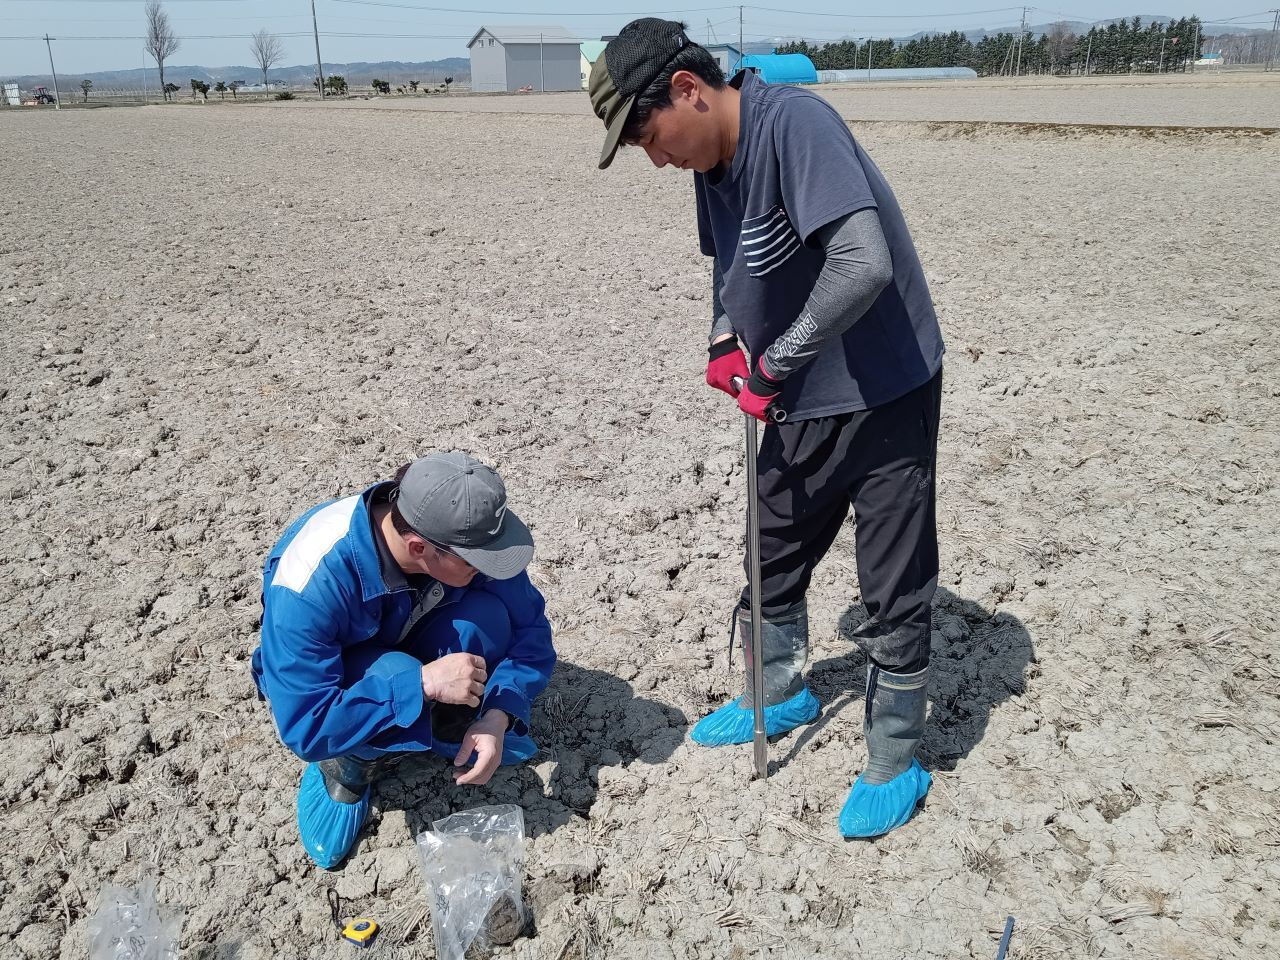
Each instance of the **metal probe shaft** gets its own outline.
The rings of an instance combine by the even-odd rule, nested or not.
[[[745,434],[745,452],[747,468],[747,498],[748,502],[747,559],[750,598],[751,646],[749,659],[752,685],[754,765],[757,777],[765,781],[768,776],[768,747],[764,716],[764,694],[761,595],[762,581],[760,557],[760,547],[757,457],[758,453],[757,420],[750,414],[744,414]],[[738,376],[731,381],[735,389],[741,390],[746,382]]]

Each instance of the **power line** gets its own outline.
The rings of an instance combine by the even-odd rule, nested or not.
[[[468,40],[474,36],[474,32],[462,34],[425,34],[330,31],[318,31],[320,37],[341,38]],[[63,41],[146,40],[145,35],[127,35],[69,36],[63,35],[56,39]],[[180,40],[208,40],[253,39],[254,34],[189,35],[182,34]],[[571,43],[598,40],[597,36],[572,36],[561,38],[547,38],[547,43]],[[286,38],[311,37],[313,31],[295,31],[272,34],[277,37]],[[0,36],[0,41],[19,41],[44,40],[43,35],[33,36]],[[541,35],[536,33],[521,35],[511,34],[510,39],[537,41]]]
[[[1272,13],[1275,11],[1269,10],[1265,10],[1243,15],[1235,17],[1220,19],[1212,21],[1215,25],[1230,23],[1235,21],[1244,20],[1254,17],[1259,17],[1266,13]]]
[[[1034,10],[1045,12],[1044,8],[1024,7],[994,8],[956,13],[889,16],[863,16],[852,14],[808,13],[778,8],[743,5],[694,8],[681,12],[689,12],[713,10],[730,11],[746,10],[829,17],[841,20],[888,20],[906,19],[915,20],[933,17],[947,17],[974,16],[987,13]],[[273,32],[276,37],[293,39],[311,36],[341,39],[452,40],[468,40],[475,34],[470,29],[459,26],[454,29],[466,29],[467,33],[410,33],[327,30]],[[756,41],[795,37],[793,33],[785,29],[772,30],[766,24],[755,22],[740,22],[743,26],[742,38]],[[431,7],[390,2],[386,0],[333,0],[337,2],[365,6],[378,6],[414,10],[445,11],[452,8]],[[145,40],[143,35],[69,35],[61,34],[60,42],[92,41]],[[254,34],[229,33],[207,34],[184,34],[182,40],[252,40]],[[0,36],[0,41],[42,41],[45,37],[36,35]],[[806,32],[806,39],[818,42],[831,42],[819,34],[827,32],[821,30]],[[565,37],[562,42],[578,42],[597,39],[595,36]],[[242,17],[231,15],[224,20],[246,20],[277,19],[268,17]],[[1280,16],[1266,21],[1256,21],[1276,29],[1280,24]],[[720,27],[731,23],[739,17],[728,17],[713,24]],[[540,36],[532,31],[516,39],[537,40]],[[198,0],[204,2],[239,3],[246,0]],[[374,21],[372,22],[409,23],[414,21],[396,20]],[[829,29],[834,33],[846,28],[833,24]],[[1249,14],[1230,19],[1237,21],[1256,14]],[[77,2],[105,2],[105,0],[77,0]],[[624,15],[619,14],[591,14],[590,16]],[[188,0],[167,0],[167,2],[188,2]],[[542,14],[549,17],[561,14]],[[1230,21],[1216,21],[1225,25]],[[302,19],[292,16],[287,19]],[[108,21],[86,21],[91,22],[112,22]],[[854,29],[851,23],[847,29]],[[354,19],[339,17],[335,19]]]
[[[304,21],[311,18],[306,14],[284,14],[268,16],[248,16],[228,15],[220,17],[183,17],[180,23],[211,22],[221,23],[249,21]],[[363,14],[353,12],[349,15],[330,13],[326,15],[329,20],[357,21],[363,23],[398,23],[405,24],[420,23],[422,19],[390,18],[369,17]],[[75,24],[114,24],[137,23],[138,17],[126,18],[75,18]],[[7,23],[35,23],[44,24],[49,22],[50,17],[5,17]]]
[[[93,36],[77,35],[71,36],[63,35],[56,39],[63,42],[72,41],[133,40],[147,40],[146,35],[99,35]],[[234,34],[200,35],[182,34],[179,39],[184,40],[213,40],[236,39],[252,39],[253,34]],[[0,36],[0,40],[8,41],[43,40],[44,36]],[[309,35],[308,31],[275,33],[279,37],[304,37]]]
[[[826,42],[843,38],[843,28],[831,27],[828,36],[822,35],[824,31],[807,31],[803,35],[783,29],[772,29],[769,25],[757,22],[743,21],[746,29],[744,36],[754,40],[766,40],[782,37],[804,39]],[[444,33],[407,33],[328,30],[318,32],[321,37],[337,38],[467,40],[474,36],[474,31],[454,34]],[[61,42],[127,40],[146,40],[146,35],[119,34],[63,35],[58,38]],[[254,34],[184,34],[180,38],[186,40],[230,40],[253,39]],[[0,35],[0,41],[44,41],[44,35]],[[273,31],[273,36],[284,38],[310,37],[313,31],[298,30],[294,31]],[[600,39],[595,35],[565,36],[560,42],[580,42]],[[524,34],[512,34],[512,39],[537,40],[540,35],[534,32]],[[736,17],[711,22],[714,27],[729,25],[737,21]],[[1271,27],[1273,21],[1258,21]],[[1009,32],[1016,32],[1017,26],[1010,28]]]
[[[1039,7],[1013,7],[920,14],[905,14],[881,15],[832,13],[750,5],[743,5],[740,9],[794,16],[820,17],[844,20],[912,20],[949,19],[1019,11],[1024,9],[1071,19],[1093,22],[1087,17]],[[331,0],[335,3],[417,11],[444,13],[528,16],[531,10],[464,9],[392,2],[388,0]],[[570,11],[537,12],[539,17],[586,17],[599,18],[617,16],[660,15],[721,11],[739,11],[739,6],[724,5],[656,11],[609,11],[585,13]],[[281,14],[266,16],[238,16],[184,18],[186,22],[217,21],[306,20],[306,15]],[[1272,14],[1272,9],[1234,17],[1205,21],[1206,25],[1224,25]],[[77,19],[76,23],[134,23],[133,18]],[[250,0],[165,0],[171,2],[242,3]],[[43,3],[58,2],[120,2],[120,0],[39,0]],[[48,18],[10,18],[10,22],[47,22]],[[392,20],[372,21],[360,16],[361,22],[413,23],[413,20]],[[188,35],[188,39],[220,39],[217,35]],[[1249,20],[1254,24],[1270,26],[1273,22],[1269,15],[1265,20]],[[34,0],[12,0],[12,2],[34,2]]]
[[[119,5],[123,0],[10,0],[11,3],[25,2],[32,3],[38,3],[43,6],[56,2],[84,4],[85,3],[111,3]],[[200,2],[198,3],[242,3],[253,2],[253,0],[163,0],[167,3]]]
[[[532,11],[527,8],[519,10],[507,10],[464,8],[452,8],[390,2],[390,0],[332,0],[332,2],[364,6],[372,6],[443,13],[460,13],[465,14],[527,16],[534,14],[540,17],[623,17],[672,15],[716,11],[734,9],[729,6],[702,7],[655,11],[651,10],[639,11],[597,11],[586,13],[579,11]]]
[[[845,14],[766,7],[747,5],[745,9],[796,16],[826,17],[853,20],[917,20],[965,17],[996,13],[1018,11],[1023,7],[996,8],[981,10],[924,14],[897,14],[889,15]],[[355,2],[355,0],[340,0],[340,2]]]
[[[288,14],[284,15],[258,16],[189,17],[184,18],[183,22],[196,22],[211,21],[224,22],[228,20],[272,20],[303,19],[300,15]],[[131,23],[137,21],[138,17],[96,18],[85,18],[75,17],[75,23]],[[34,22],[43,23],[48,22],[50,18],[46,17],[5,17],[7,22]]]
[[[471,40],[475,32],[464,34],[422,34],[376,33],[332,31],[320,31],[320,37],[337,38],[413,39],[448,40]],[[522,35],[512,34],[506,35],[508,39],[531,41],[537,41],[546,36],[545,45],[586,42],[599,39],[599,36],[584,36],[552,37],[536,33]]]
[[[576,11],[533,11],[528,8],[511,10],[503,9],[457,8],[408,3],[398,3],[391,0],[330,0],[335,3],[425,11],[467,14],[555,17],[581,16],[585,17],[662,16],[736,9],[736,5],[726,5],[660,10],[604,10],[587,13]],[[952,18],[1018,11],[1020,7],[991,8],[966,11],[950,11],[915,14],[857,14],[750,5],[745,5],[745,9],[795,16],[805,16],[860,20],[915,20]],[[122,0],[10,0],[10,4],[23,3],[39,4],[43,8],[55,3],[85,4],[102,3],[118,4]],[[1215,25],[1247,20],[1273,13],[1272,8],[1251,13],[1212,20]],[[163,0],[167,3],[246,4],[254,0]],[[1090,17],[1037,7],[1030,9],[1088,22]],[[295,19],[294,15],[236,17],[233,19]],[[25,21],[29,18],[5,18],[9,20]],[[112,22],[87,20],[79,22]],[[1270,19],[1259,22],[1271,23]]]
[[[1086,22],[1095,22],[1093,18],[1087,16],[1067,13],[1063,11],[1037,7],[1030,7],[1027,9],[1044,14],[1050,14],[1065,19]]]

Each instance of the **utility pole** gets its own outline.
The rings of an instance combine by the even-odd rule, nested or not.
[[[1091,51],[1093,36],[1093,32],[1091,28],[1088,40],[1086,59],[1084,71],[1085,76],[1088,76],[1090,67]]]
[[[1280,9],[1270,10],[1274,15],[1271,39],[1268,49],[1266,62],[1264,70],[1269,72],[1275,55],[1277,30],[1280,29]]]
[[[1189,63],[1190,63],[1190,71],[1194,72],[1196,62],[1199,58],[1200,54],[1200,22],[1198,18],[1196,19],[1195,37]]]
[[[539,38],[540,77],[540,92],[545,92],[545,73],[544,58],[543,35],[541,32]]]
[[[1023,6],[1019,34],[1017,44],[1017,60],[1014,75],[1016,76],[1020,75],[1020,70],[1021,56],[1023,45],[1023,40],[1026,30],[1026,19],[1028,8]]]
[[[739,5],[739,46],[738,50],[739,58],[739,64],[737,66],[741,64],[742,59],[745,55],[744,49],[743,26],[743,6]]]
[[[60,95],[58,91],[58,85],[57,76],[51,49],[51,42],[52,38],[46,33],[44,37],[48,49],[52,78],[55,103],[55,109],[60,110]]]
[[[315,43],[317,68],[318,88],[321,100],[325,99],[325,79],[323,75],[319,42],[318,35],[318,26],[316,21],[315,4],[315,0],[311,0],[311,9],[313,21],[313,32]]]
[[[144,106],[148,104],[147,73],[147,65],[146,54],[144,50],[143,56],[142,79],[143,88],[142,95],[142,102]],[[145,4],[144,6],[144,17],[145,15]]]

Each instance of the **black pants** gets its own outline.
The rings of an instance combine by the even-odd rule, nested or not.
[[[873,663],[893,672],[913,672],[928,664],[932,605],[938,574],[934,473],[941,395],[941,369],[929,382],[893,401],[869,410],[766,427],[758,459],[761,540],[762,608],[765,618],[781,617],[804,599],[814,568],[829,550],[852,504],[856,527],[856,559],[862,598],[870,617],[854,637]],[[744,588],[742,604],[749,604],[749,592]]]

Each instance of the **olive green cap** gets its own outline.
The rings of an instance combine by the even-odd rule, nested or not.
[[[622,131],[636,99],[635,95],[625,99],[619,94],[608,71],[605,55],[601,53],[592,67],[588,87],[593,109],[596,114],[605,124],[606,136],[599,160],[599,169],[605,169],[610,165],[618,149]]]
[[[640,18],[627,24],[596,59],[589,78],[588,91],[594,112],[606,127],[606,136],[599,163],[599,169],[608,168],[616,154],[624,128],[637,98],[662,72],[678,53],[692,42],[688,38],[682,23],[654,18]]]

